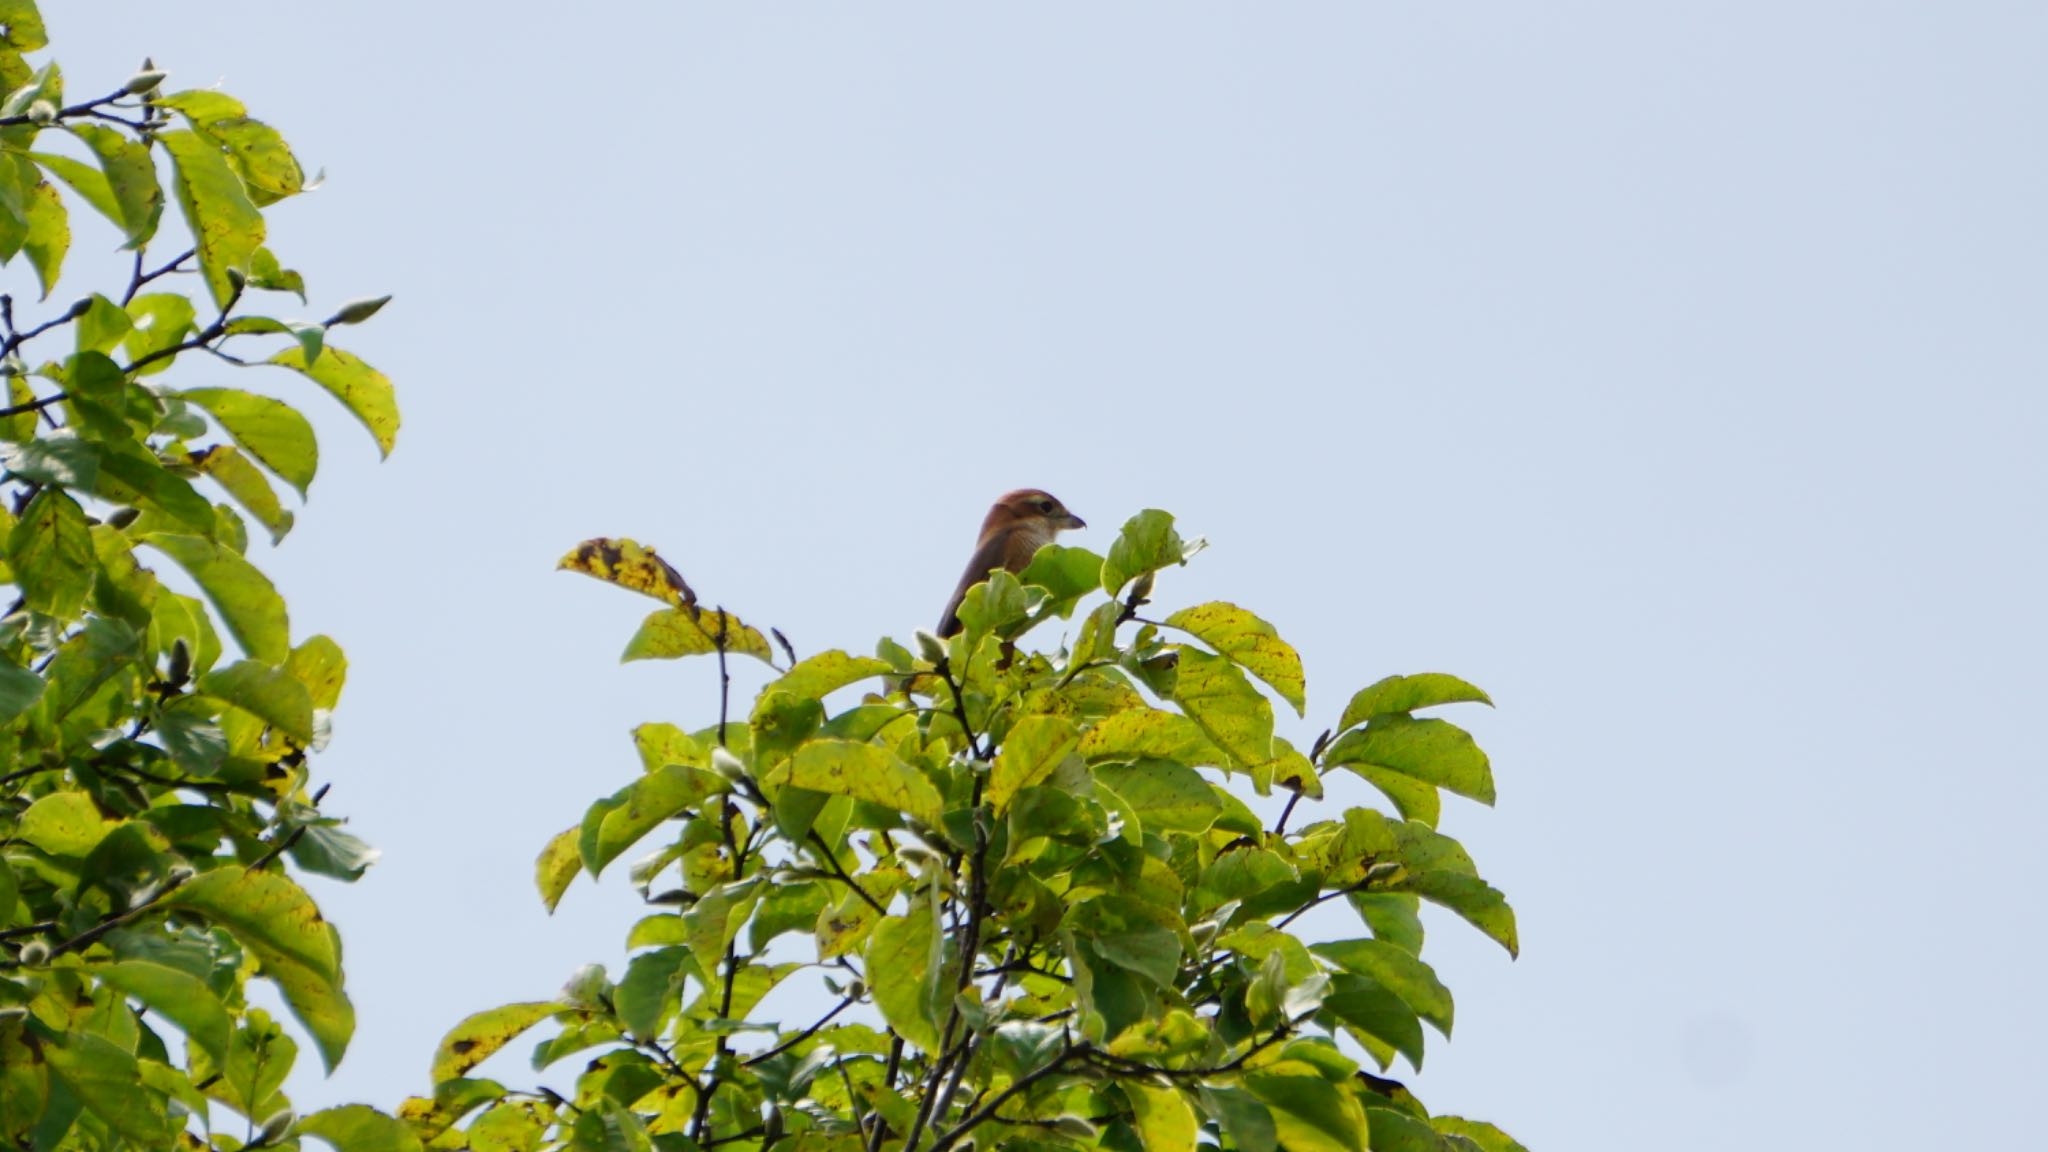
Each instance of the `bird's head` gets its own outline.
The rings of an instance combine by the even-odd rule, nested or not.
[[[983,526],[983,540],[996,531],[1022,529],[1027,535],[1049,541],[1060,531],[1087,527],[1084,520],[1068,511],[1057,498],[1040,489],[1018,489],[1005,494],[993,505]]]

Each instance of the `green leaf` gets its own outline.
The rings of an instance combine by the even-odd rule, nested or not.
[[[462,1076],[528,1029],[564,1009],[565,1005],[556,1001],[509,1004],[477,1013],[466,1018],[444,1036],[433,1058],[430,1078],[437,1084]]]
[[[1331,987],[1322,1004],[1325,1014],[1402,1055],[1416,1068],[1422,1068],[1425,1051],[1425,1039],[1418,1016],[1397,994],[1371,979],[1347,973],[1339,973],[1331,978]]]
[[[225,151],[228,161],[257,206],[265,206],[303,190],[303,172],[280,135],[272,127],[248,117],[243,103],[215,89],[185,91],[157,96],[155,104],[178,111],[186,118],[192,129]]]
[[[1043,587],[1051,594],[1043,610],[1067,616],[1079,599],[1098,589],[1104,560],[1101,556],[1085,548],[1054,544],[1042,546],[1018,578],[1021,585]]]
[[[130,249],[148,242],[156,230],[165,202],[154,161],[147,147],[128,135],[105,125],[68,121],[65,126],[93,152],[104,175],[111,208],[95,205],[125,233]]]
[[[20,816],[13,836],[51,855],[84,858],[119,822],[106,820],[88,796],[81,792],[66,791],[53,793],[34,801]]]
[[[1452,871],[1433,871],[1408,875],[1395,883],[1399,890],[1417,895],[1452,911],[1499,944],[1512,956],[1518,956],[1518,940],[1515,916],[1504,895],[1476,876]]]
[[[874,1002],[890,1026],[907,1040],[930,1054],[940,1047],[940,1023],[927,995],[927,982],[933,975],[933,956],[938,941],[929,903],[915,898],[907,915],[885,917],[873,928],[865,953],[866,969]]]
[[[757,877],[720,885],[703,895],[683,916],[688,945],[694,955],[715,959],[722,956],[753,909],[760,896],[761,885]]]
[[[1072,908],[1065,921],[1076,937],[1085,940],[1105,961],[1143,977],[1160,988],[1172,988],[1178,974],[1182,951],[1178,934],[1160,920],[1171,913],[1163,913],[1133,898],[1103,895]]]
[[[1240,765],[1248,768],[1269,762],[1273,757],[1273,717],[1271,704],[1228,659],[1183,647],[1178,654],[1178,671],[1173,697],[1209,738]]]
[[[620,1020],[632,1036],[642,1040],[658,1039],[665,1017],[678,1009],[684,976],[691,974],[702,976],[688,948],[668,947],[636,956],[630,961],[626,974],[614,989],[614,1003]]]
[[[4,456],[7,469],[17,475],[44,485],[53,485],[82,490],[91,490],[98,481],[99,453],[93,444],[80,438],[70,429],[62,429],[9,448]]]
[[[1355,694],[1345,709],[1339,725],[1340,732],[1379,715],[1411,712],[1417,709],[1451,703],[1470,702],[1492,705],[1490,698],[1480,689],[1457,677],[1439,673],[1425,673],[1413,675],[1387,677]]]
[[[225,491],[269,532],[273,544],[283,539],[293,525],[294,514],[283,508],[276,493],[258,469],[233,446],[217,445],[193,454],[193,462],[200,472],[213,478]]]
[[[1489,1123],[1473,1121],[1450,1115],[1440,1115],[1432,1118],[1430,1122],[1437,1132],[1470,1140],[1484,1152],[1529,1152],[1526,1148],[1500,1129]]]
[[[48,42],[44,24],[34,0],[0,0],[0,29],[4,29],[4,42],[10,47],[20,52],[29,52],[45,47]]]
[[[0,726],[6,725],[35,705],[45,691],[46,683],[41,676],[20,666],[4,656],[0,656]]]
[[[1368,938],[1312,944],[1309,950],[1347,972],[1369,979],[1397,995],[1407,1007],[1448,1037],[1453,1021],[1452,995],[1427,964],[1394,943]]]
[[[43,299],[47,299],[58,280],[71,237],[67,211],[55,187],[46,181],[40,181],[31,190],[25,210],[26,235],[22,245],[39,277]]]
[[[1305,680],[1300,658],[1295,649],[1280,638],[1272,626],[1254,614],[1231,603],[1217,601],[1179,611],[1166,618],[1165,625],[1192,634],[1269,685],[1301,715],[1305,707]]]
[[[296,646],[286,661],[285,670],[304,685],[314,708],[330,710],[336,706],[347,675],[347,656],[336,642],[324,635],[316,635]]]
[[[313,742],[313,704],[305,685],[287,672],[256,661],[244,660],[208,673],[197,681],[198,690],[254,715],[304,746]]]
[[[1228,762],[1227,758],[1195,721],[1177,713],[1142,707],[1118,712],[1094,725],[1078,746],[1078,753],[1091,764],[1109,760],[1168,759],[1192,766],[1221,765]]]
[[[610,797],[591,806],[580,829],[578,845],[583,864],[593,877],[599,876],[606,865],[664,821],[686,809],[699,805],[708,797],[725,789],[723,778],[705,769],[680,765],[667,765],[648,773]]]
[[[803,744],[792,758],[769,775],[770,782],[836,795],[845,795],[911,815],[930,825],[939,824],[944,802],[936,788],[918,770],[883,747],[846,741],[823,739]]]
[[[201,272],[216,305],[224,311],[237,294],[229,271],[246,278],[254,254],[265,243],[265,223],[260,211],[251,201],[242,182],[216,143],[194,132],[181,130],[162,133],[157,138],[172,158],[176,196],[195,241]]]
[[[1343,766],[1370,783],[1390,800],[1403,819],[1415,821],[1434,827],[1439,823],[1441,815],[1441,795],[1435,786],[1375,765],[1351,763]]]
[[[325,1109],[301,1118],[295,1128],[298,1135],[316,1137],[343,1152],[420,1152],[422,1144],[411,1127],[366,1105],[350,1104]]]
[[[193,303],[185,296],[163,293],[139,295],[126,308],[135,326],[125,342],[125,350],[133,363],[176,346],[197,330]],[[174,355],[153,360],[135,371],[140,375],[149,375],[167,370],[176,360]]]
[[[733,615],[719,610],[705,610],[686,605],[658,611],[646,618],[621,657],[622,661],[649,659],[668,659],[716,653],[721,635],[729,653],[748,655],[773,666],[773,653],[765,636]]]
[[[581,823],[566,829],[551,840],[536,860],[536,882],[547,910],[552,914],[569,885],[582,869],[582,860],[580,852]]]
[[[400,422],[394,390],[388,378],[348,352],[328,344],[318,359],[308,363],[304,347],[294,345],[274,354],[267,362],[299,371],[332,394],[368,428],[385,456],[393,449]]]
[[[9,534],[8,551],[15,581],[30,609],[67,621],[75,618],[82,610],[98,567],[85,514],[77,502],[59,488],[46,487],[37,493]]]
[[[293,1011],[313,1037],[330,1072],[338,1062],[354,1029],[354,1012],[343,991],[337,935],[302,888],[282,876],[231,866],[210,871],[169,894],[164,903],[197,911],[216,924],[230,930],[261,963],[263,973],[276,983]]]
[[[1185,1095],[1178,1088],[1153,1086],[1133,1079],[1125,1079],[1121,1086],[1133,1109],[1134,1123],[1144,1152],[1195,1152],[1198,1127],[1194,1112]]]
[[[212,541],[188,535],[153,534],[144,541],[180,565],[194,580],[219,613],[228,630],[249,656],[268,664],[282,664],[289,656],[289,623],[285,603],[270,580],[238,553]]]
[[[1173,525],[1173,516],[1161,510],[1147,509],[1128,521],[1108,553],[1101,570],[1101,588],[1115,598],[1127,583],[1139,576],[1184,561],[1187,549]]]
[[[1270,1110],[1249,1093],[1239,1088],[1209,1086],[1202,1089],[1202,1096],[1208,1112],[1215,1117],[1223,1134],[1230,1138],[1238,1152],[1276,1152],[1277,1142],[1275,1127]]]
[[[219,996],[201,978],[181,969],[148,960],[123,960],[89,967],[95,978],[131,997],[181,1027],[191,1043],[207,1053],[218,1065],[227,1063],[233,1024]]]
[[[1325,751],[1323,759],[1327,767],[1368,766],[1403,775],[1490,805],[1496,799],[1489,759],[1464,730],[1437,719],[1413,719],[1397,714],[1381,714],[1364,727],[1346,732]]]
[[[795,665],[781,677],[764,688],[764,692],[778,690],[809,699],[821,700],[831,692],[864,679],[888,674],[892,669],[887,662],[874,658],[853,656],[841,650],[828,650],[806,658]]]
[[[1280,1146],[1291,1152],[1358,1152],[1368,1147],[1368,1128],[1364,1110],[1355,1097],[1319,1075],[1293,1075],[1275,1072],[1256,1072],[1244,1077],[1245,1088],[1270,1108]]]
[[[998,813],[1006,808],[1018,791],[1037,785],[1050,776],[1079,746],[1082,733],[1070,722],[1056,715],[1025,716],[1015,724],[1005,739],[992,767],[984,798]]]
[[[1096,768],[1096,777],[1138,812],[1146,829],[1197,833],[1206,832],[1224,809],[1208,781],[1193,769],[1176,761],[1147,759],[1131,764],[1107,764]]]
[[[81,1104],[122,1137],[144,1148],[168,1147],[173,1135],[166,1121],[163,1099],[144,1087],[137,1062],[133,1055],[96,1033],[75,1031],[66,1034],[62,1045],[46,1045],[42,1051],[43,1058],[57,1078]]]
[[[202,388],[177,392],[178,397],[205,410],[242,449],[294,488],[303,498],[318,469],[318,447],[310,422],[292,406],[276,399],[243,391],[221,388]]]

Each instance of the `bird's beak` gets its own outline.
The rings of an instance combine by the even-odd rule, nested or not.
[[[1085,521],[1070,512],[1066,512],[1063,528],[1068,529],[1082,529],[1087,526]]]

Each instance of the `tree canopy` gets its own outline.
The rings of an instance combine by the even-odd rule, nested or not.
[[[1305,676],[1297,651],[1251,610],[1218,601],[1151,615],[1156,582],[1195,553],[1163,510],[1132,516],[1106,554],[1049,544],[1019,577],[999,570],[965,596],[958,635],[799,656],[783,638],[704,602],[655,551],[628,540],[589,540],[562,565],[664,602],[626,643],[625,660],[712,657],[722,673],[715,722],[644,724],[633,732],[640,773],[555,838],[537,860],[538,888],[551,909],[578,875],[597,876],[631,850],[630,876],[653,910],[628,930],[625,972],[587,968],[558,996],[473,1014],[448,1034],[434,1060],[435,1094],[405,1109],[430,1147],[785,1148],[807,1152],[1220,1148],[1243,1152],[1518,1148],[1493,1125],[1428,1111],[1403,1082],[1384,1076],[1397,1059],[1421,1067],[1427,1028],[1449,1035],[1453,998],[1423,957],[1422,902],[1447,908],[1513,954],[1515,917],[1458,843],[1436,829],[1443,791],[1491,804],[1490,760],[1439,708],[1489,701],[1479,688],[1448,674],[1393,676],[1357,691],[1323,735],[1303,750],[1274,733],[1277,706],[1306,714]],[[540,1024],[555,1025],[532,1052],[537,1070],[574,1056],[586,1060],[572,1098],[468,1077],[479,1063]],[[1356,912],[1355,935],[1308,942],[1288,930],[1308,910],[1337,900]],[[1339,770],[1361,775],[1391,808],[1328,810],[1323,778]],[[777,675],[742,709],[729,699],[730,660],[768,663]],[[1044,652],[1023,646],[1030,632],[1062,620],[1072,636]],[[1287,799],[1270,826],[1245,802],[1244,791]],[[778,1004],[827,1003],[808,1018]]]
[[[305,1041],[328,1069],[341,1059],[355,1027],[336,934],[292,872],[355,880],[375,855],[326,811],[311,769],[344,686],[348,661],[333,639],[294,634],[283,597],[250,556],[251,529],[282,542],[319,467],[318,443],[297,399],[317,391],[341,401],[388,453],[400,423],[390,381],[327,338],[333,330],[369,319],[382,300],[342,303],[318,323],[270,314],[307,305],[307,282],[266,245],[265,210],[307,187],[299,163],[279,133],[221,90],[172,91],[152,66],[86,100],[68,97],[59,65],[26,62],[48,39],[33,2],[3,0],[0,24],[0,261],[32,272],[40,301],[0,294],[0,579],[13,593],[0,622],[0,1143],[24,1150],[248,1146],[313,1134],[357,1146],[364,1130],[406,1136],[398,1122],[355,1107],[296,1117],[281,1088]],[[105,290],[55,302],[79,212],[109,223],[132,270]],[[291,399],[235,387],[178,385],[191,357],[251,372]],[[294,1031],[248,1001],[248,984],[271,981],[298,1024]]]

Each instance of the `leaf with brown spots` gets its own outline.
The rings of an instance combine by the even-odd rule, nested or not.
[[[678,571],[652,549],[629,539],[594,538],[579,545],[560,560],[559,568],[581,573],[660,600],[677,607],[696,604],[697,598]]]
[[[445,1035],[433,1060],[432,1077],[437,1084],[463,1075],[525,1031],[566,1007],[558,1001],[514,1003],[471,1015]]]

